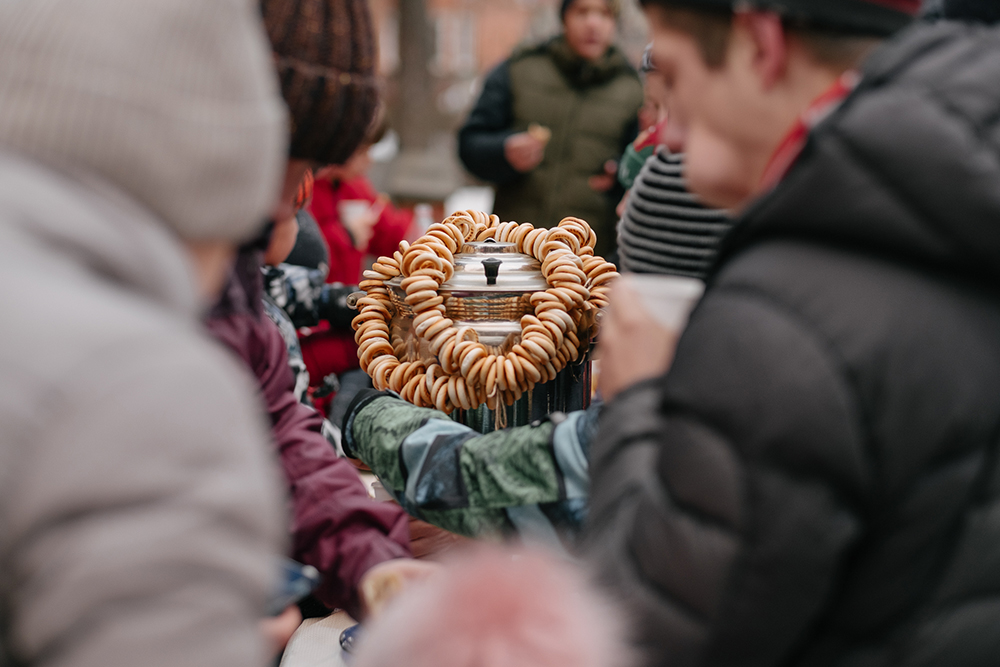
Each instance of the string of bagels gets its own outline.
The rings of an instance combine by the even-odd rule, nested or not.
[[[535,385],[552,380],[568,364],[578,359],[590,336],[583,322],[593,322],[593,312],[605,306],[611,281],[618,276],[614,265],[593,253],[597,235],[585,221],[568,216],[552,229],[536,228],[529,223],[501,222],[497,216],[475,211],[463,211],[429,227],[426,234],[410,245],[404,240],[392,257],[380,256],[359,285],[367,294],[356,302],[359,312],[353,322],[361,368],[370,375],[376,388],[392,390],[411,403],[449,413],[458,408],[469,410],[485,403],[492,411],[502,404],[510,406]],[[530,295],[533,313],[521,316],[521,339],[504,355],[481,344],[474,328],[458,325],[446,316],[444,299],[437,290],[454,275],[454,257],[466,243],[490,240],[516,244],[517,250],[538,260],[548,288]],[[434,360],[402,361],[405,351],[391,342],[389,325],[395,310],[387,282],[401,276],[405,303],[413,310],[413,335],[426,342]]]

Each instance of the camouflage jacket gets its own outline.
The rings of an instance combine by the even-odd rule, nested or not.
[[[596,430],[600,407],[566,414],[556,412],[541,422],[482,435],[437,411],[416,407],[387,392],[373,393],[361,399],[347,417],[344,449],[368,464],[386,488],[410,514],[445,529],[468,536],[517,534],[526,541],[551,545],[572,544],[586,516],[589,486],[588,460],[590,443]]]

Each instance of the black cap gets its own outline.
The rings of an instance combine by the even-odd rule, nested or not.
[[[856,35],[888,36],[909,24],[920,10],[920,0],[753,0],[749,2],[742,0],[640,0],[643,5],[658,5],[684,7],[696,10],[727,12],[743,6],[774,11],[793,23],[800,23],[804,26]]]
[[[946,0],[943,4],[943,13],[945,18],[955,20],[988,24],[994,24],[1000,22],[1000,2],[996,0]]]
[[[561,0],[559,14],[561,19],[564,19],[566,13],[574,0]],[[615,16],[618,16],[620,8],[619,0],[606,0]]]

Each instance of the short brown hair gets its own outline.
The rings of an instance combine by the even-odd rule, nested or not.
[[[655,6],[664,22],[676,29],[689,35],[695,40],[705,64],[712,69],[721,67],[724,63],[731,33],[733,13],[726,11],[697,10],[672,6],[646,0],[644,6]],[[861,36],[823,30],[783,21],[786,33],[802,42],[809,54],[821,65],[846,69],[858,66],[880,42],[880,38],[869,36]]]

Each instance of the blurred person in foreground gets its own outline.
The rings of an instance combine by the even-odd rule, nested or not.
[[[624,620],[618,610],[598,593],[577,566],[540,551],[515,550],[493,546],[479,546],[454,554],[437,573],[400,594],[365,628],[354,664],[358,667],[595,667],[626,667],[633,662],[624,641]]]
[[[920,3],[873,0],[783,1],[732,5],[722,0],[646,0],[657,67],[669,78],[684,125],[688,185],[707,202],[741,213],[674,354],[653,361],[650,352],[672,351],[672,344],[629,292],[618,288],[602,332],[602,381],[608,404],[592,454],[591,506],[583,549],[637,615],[637,639],[652,665],[994,665],[997,653],[996,555],[1000,550],[997,450],[1000,425],[1000,226],[1000,162],[995,141],[1000,115],[1000,34],[954,23],[914,26],[879,45],[880,38],[904,27]]]
[[[267,652],[257,626],[267,597],[277,585],[277,559],[284,547],[278,485],[249,376],[205,335],[198,318],[220,291],[236,246],[257,234],[280,185],[287,121],[256,6],[245,0],[149,0],[41,0],[0,5],[0,368],[0,665],[264,666]]]
[[[638,132],[637,113],[643,102],[642,88],[636,73],[618,48],[613,45],[619,8],[616,0],[564,0],[559,8],[564,32],[539,46],[520,49],[489,73],[480,97],[459,134],[459,155],[469,172],[497,186],[494,212],[503,220],[529,222],[538,227],[552,227],[567,215],[587,219],[598,235],[597,254],[612,259],[615,247],[615,206],[623,193],[616,186],[617,160]]]
[[[314,595],[327,609],[344,608],[358,618],[365,612],[357,589],[373,566],[410,557],[407,516],[399,507],[372,500],[351,463],[339,457],[323,433],[323,415],[298,400],[295,377],[289,365],[287,347],[278,326],[264,315],[262,266],[265,259],[273,265],[282,262],[294,246],[297,233],[295,202],[304,176],[312,164],[340,163],[352,155],[370,125],[378,100],[374,71],[375,48],[370,16],[365,0],[264,0],[260,4],[293,126],[283,191],[272,213],[274,222],[270,234],[241,249],[224,295],[205,322],[213,335],[236,353],[254,373],[271,423],[273,441],[290,491],[292,558],[317,569],[323,578]],[[315,21],[300,20],[306,15],[326,17]]]

